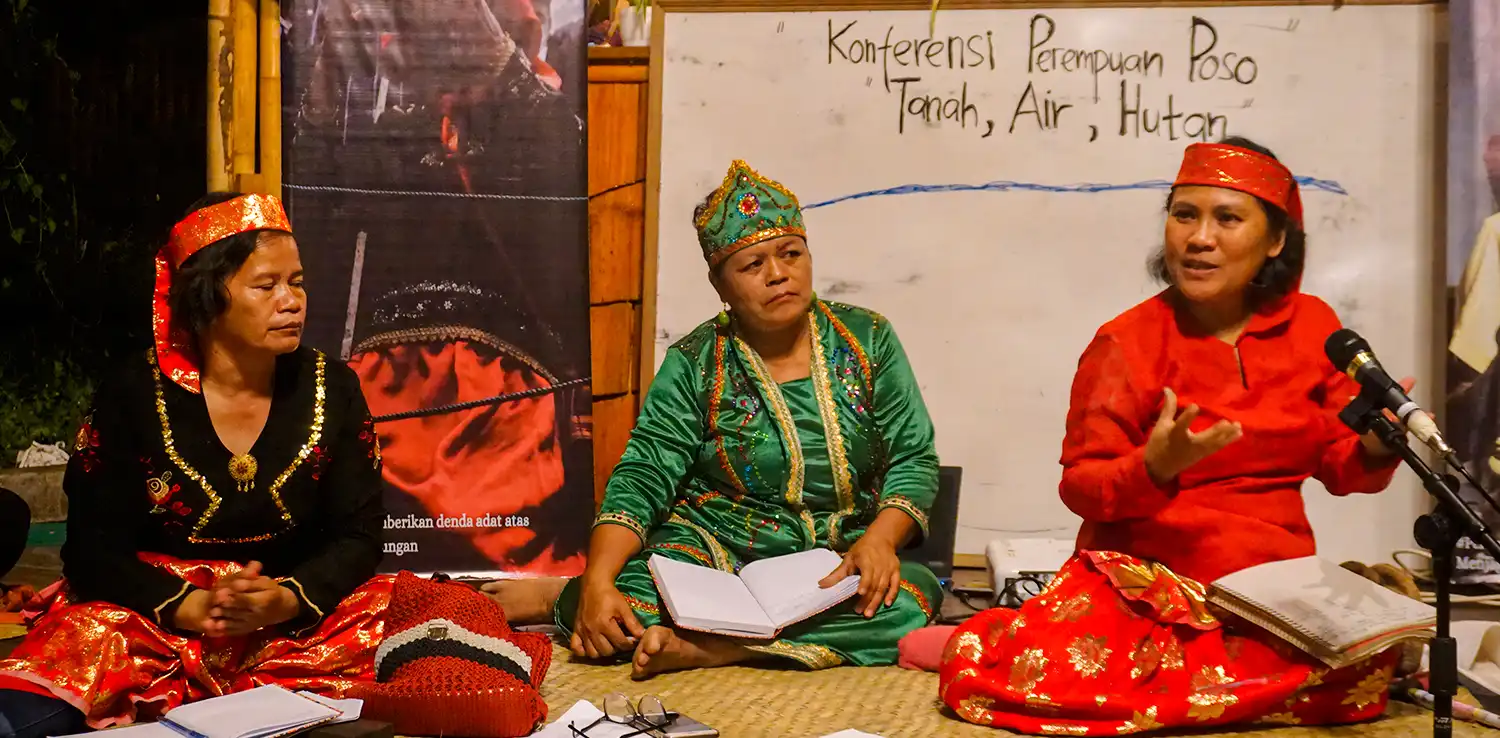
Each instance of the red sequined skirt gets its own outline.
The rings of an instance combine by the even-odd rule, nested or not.
[[[355,683],[373,681],[373,658],[381,640],[393,579],[383,575],[370,580],[345,598],[314,630],[299,639],[268,632],[228,638],[187,637],[168,632],[134,611],[100,602],[74,603],[64,581],[47,589],[43,613],[8,659],[0,659],[0,684],[15,678],[64,700],[84,713],[90,726],[96,729],[153,719],[181,704],[272,683],[338,698]],[[153,556],[141,557],[202,588],[209,588],[218,577],[238,570],[242,565],[228,562],[179,561]]]
[[[1230,620],[1207,607],[1202,584],[1179,576],[1164,567],[1117,553],[1084,551],[1068,562],[1043,594],[1026,602],[1019,610],[991,609],[967,621],[948,641],[940,671],[940,699],[966,721],[1031,734],[1056,735],[1116,735],[1168,728],[1200,728],[1249,723],[1321,725],[1363,721],[1383,714],[1400,650],[1394,648],[1356,665],[1330,671],[1318,661],[1247,623]]]

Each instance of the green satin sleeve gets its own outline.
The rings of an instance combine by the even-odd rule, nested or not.
[[[669,349],[645,397],[642,409],[622,457],[611,473],[596,525],[613,524],[632,529],[645,542],[649,532],[667,519],[677,491],[691,464],[704,435],[706,420],[700,404],[698,386],[699,370],[683,351]]]
[[[874,330],[872,352],[874,359],[873,379],[875,419],[886,447],[888,467],[882,486],[880,509],[897,508],[909,515],[918,523],[925,538],[928,528],[928,514],[937,492],[939,462],[934,443],[935,430],[907,356],[893,328],[887,321]]]

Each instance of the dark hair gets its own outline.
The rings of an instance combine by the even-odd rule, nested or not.
[[[175,319],[195,336],[201,334],[227,309],[229,302],[226,283],[244,264],[257,247],[261,230],[238,233],[215,242],[193,254],[180,265],[174,275],[167,301]],[[226,202],[240,196],[238,192],[211,192],[195,201],[184,213],[184,217],[201,209]]]
[[[692,217],[692,221],[696,232],[697,221],[709,210],[710,204],[717,189],[715,189],[704,196],[702,200],[694,208]],[[725,262],[721,262],[716,265],[710,265],[709,270],[710,281],[715,282],[721,274]]]
[[[694,208],[692,218],[695,226],[700,217],[708,210],[714,194],[715,190],[707,194]]]
[[[1248,303],[1252,309],[1278,301],[1293,291],[1301,278],[1304,268],[1306,252],[1306,234],[1302,226],[1292,221],[1284,209],[1261,198],[1255,197],[1267,216],[1269,232],[1273,235],[1284,235],[1285,241],[1282,250],[1276,256],[1268,257],[1248,286]],[[1148,260],[1148,270],[1151,276],[1163,284],[1172,285],[1171,276],[1166,264],[1164,245]],[[1221,143],[1251,150],[1274,159],[1278,159],[1271,150],[1244,137],[1232,136],[1223,139]],[[1173,193],[1169,193],[1165,207],[1170,209]]]

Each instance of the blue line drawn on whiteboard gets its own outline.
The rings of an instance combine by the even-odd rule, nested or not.
[[[1166,190],[1171,188],[1172,181],[1158,179],[1132,183],[1114,184],[1088,183],[1057,185],[1008,181],[995,181],[982,184],[940,184],[924,185],[912,184],[859,192],[805,205],[804,210],[829,206],[848,201],[886,196],[958,192],[1011,192],[1015,191],[1088,194],[1132,190]],[[1297,180],[1302,190],[1316,190],[1344,196],[1349,194],[1337,181],[1298,176]]]

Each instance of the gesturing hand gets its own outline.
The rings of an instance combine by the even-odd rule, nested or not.
[[[858,593],[861,597],[856,609],[867,618],[873,617],[882,605],[891,606],[899,593],[901,580],[900,561],[895,551],[895,545],[881,537],[867,533],[849,549],[840,566],[819,582],[820,587],[829,588],[851,575],[860,574]]]
[[[1190,405],[1178,416],[1176,394],[1169,388],[1164,388],[1164,406],[1145,446],[1145,464],[1150,477],[1159,484],[1168,482],[1190,467],[1240,438],[1242,431],[1239,423],[1221,419],[1205,431],[1193,432],[1188,428],[1199,413],[1198,405]]]

